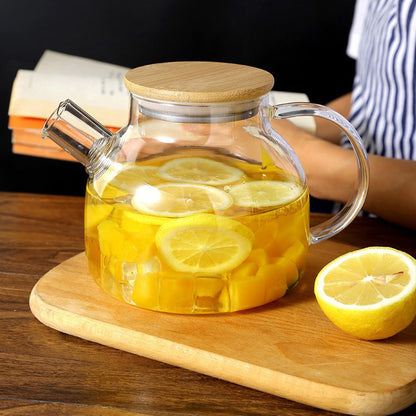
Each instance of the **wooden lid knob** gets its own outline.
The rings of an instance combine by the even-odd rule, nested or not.
[[[147,65],[130,70],[125,76],[124,81],[126,86],[131,92],[140,96],[154,99],[177,102],[200,103],[226,102],[247,100],[259,97],[269,92],[274,85],[274,77],[266,71],[257,68],[244,65],[226,63],[195,61],[186,61],[184,62],[170,62]]]

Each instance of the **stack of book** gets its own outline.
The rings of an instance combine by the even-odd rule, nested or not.
[[[11,94],[9,109],[9,127],[12,137],[12,152],[21,154],[66,160],[74,160],[71,156],[49,139],[42,139],[41,130],[46,120],[63,100],[70,98],[112,131],[116,131],[127,123],[129,107],[129,96],[123,82],[124,75],[129,68],[46,50],[33,70],[19,70],[14,81]]]
[[[129,113],[129,94],[123,82],[124,75],[130,68],[47,50],[42,56],[34,70],[19,70],[14,81],[11,94],[9,110],[9,129],[11,130],[12,148],[13,153],[65,160],[74,160],[71,156],[49,139],[42,139],[41,130],[46,120],[54,111],[60,102],[68,98],[75,102],[105,126],[112,131],[116,131],[127,124]],[[304,94],[272,91],[270,98],[271,104],[299,101],[308,102],[308,97]],[[313,119],[309,117],[302,117],[295,121],[300,127],[313,132],[315,127]]]

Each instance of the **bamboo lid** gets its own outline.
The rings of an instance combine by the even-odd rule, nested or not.
[[[131,92],[140,96],[160,100],[176,102],[202,103],[227,102],[249,100],[259,97],[269,92],[274,85],[274,77],[266,71],[253,67],[238,64],[197,61],[185,61],[183,62],[170,62],[147,65],[130,70],[125,76],[124,83]]]

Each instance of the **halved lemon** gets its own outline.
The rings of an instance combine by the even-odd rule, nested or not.
[[[230,271],[239,265],[247,258],[251,251],[254,235],[250,229],[237,221],[224,217],[204,213],[173,220],[162,225],[158,231],[155,238],[157,249],[164,260],[173,270],[182,272],[201,273],[210,276]]]
[[[360,338],[369,340],[382,339],[391,337],[407,327],[412,321],[416,314],[416,260],[406,253],[389,247],[370,247],[351,252],[337,258],[322,269],[315,280],[315,295],[322,310],[333,323],[346,332]]]
[[[170,181],[192,183],[210,185],[223,185],[235,182],[244,176],[244,172],[239,169],[211,159],[198,157],[191,157],[189,158],[180,158],[171,160],[167,162],[158,170],[158,174],[163,178]]]
[[[154,186],[144,185],[138,188],[132,199],[132,206],[141,213],[167,217],[180,217],[198,212],[217,211],[227,210],[232,204],[232,199],[226,192],[216,188],[208,186],[196,184],[173,183]]]
[[[232,186],[229,192],[233,199],[235,204],[241,207],[252,208],[264,208],[282,205],[291,202],[301,195],[302,191],[302,188],[299,184],[291,182],[259,180],[239,184]]]

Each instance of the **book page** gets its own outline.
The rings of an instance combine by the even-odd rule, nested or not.
[[[34,70],[36,73],[55,74],[76,76],[85,77],[107,77],[124,79],[123,78],[126,72],[130,70],[130,68],[82,57],[74,56],[49,50],[46,50],[38,62]]]
[[[19,69],[13,85],[9,109],[9,115],[32,117],[47,119],[56,108],[60,102],[68,98],[74,101],[104,125],[121,127],[127,124],[129,111],[129,96],[121,78],[117,77],[90,76],[76,77],[59,73],[52,74]]]
[[[130,68],[47,50],[43,54],[33,71],[25,70],[19,70],[14,81],[10,100],[9,115],[47,119],[61,101],[70,98],[83,108],[104,125],[114,127],[122,127],[127,123],[129,108],[129,93],[123,82],[124,75]]]

